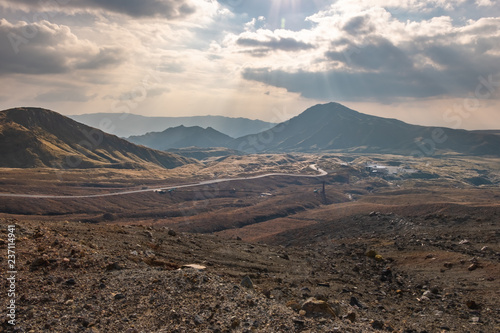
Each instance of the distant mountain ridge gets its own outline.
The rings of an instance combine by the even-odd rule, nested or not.
[[[132,136],[126,139],[133,143],[146,146],[155,149],[162,150],[166,150],[174,148],[197,147],[205,148],[216,147],[224,147],[234,139],[229,136],[221,133],[210,127],[205,129],[198,126],[186,127],[182,125],[177,127],[169,128],[161,132],[151,132],[141,136]]]
[[[487,134],[500,135],[500,130],[474,130],[471,132],[483,134]]]
[[[24,168],[41,167],[76,168],[93,168],[100,167],[123,168],[132,168],[156,165],[165,168],[173,168],[190,163],[197,163],[195,160],[169,153],[138,146],[125,140],[80,123],[53,111],[40,108],[31,108],[27,107],[0,111],[0,167]]]
[[[435,151],[444,152],[452,152],[470,155],[489,155],[500,156],[500,136],[486,133],[480,133],[463,130],[413,125],[394,119],[383,118],[360,113],[334,102],[326,104],[319,104],[309,108],[299,115],[268,130],[255,135],[250,135],[238,138],[230,143],[229,148],[251,153],[260,152],[314,152],[337,151],[365,153],[385,153],[420,156],[425,155],[432,155]]]
[[[187,127],[198,126],[205,128],[210,127],[222,133],[234,138],[261,132],[272,127],[277,124],[257,120],[253,120],[245,118],[235,118],[220,116],[202,116],[180,117],[148,117],[134,114],[122,113],[94,113],[92,114],[74,115],[69,117],[77,121],[115,135],[122,137],[139,136],[151,132],[161,132],[168,128],[181,126],[182,125]]]

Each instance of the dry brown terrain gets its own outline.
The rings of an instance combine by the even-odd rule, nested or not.
[[[151,191],[119,196],[77,199],[10,198],[0,197],[2,251],[6,252],[6,224],[17,225],[19,332],[252,332],[365,332],[382,330],[400,332],[494,332],[499,330],[500,263],[499,230],[500,204],[500,160],[451,156],[446,159],[405,160],[399,155],[274,155],[231,156],[174,169],[122,170],[97,169],[56,171],[52,169],[3,169],[0,177],[1,193],[67,195],[85,195],[167,187],[213,179],[247,176],[276,172],[315,174],[308,166],[313,163],[329,172],[328,176],[305,178],[278,176],[183,188],[161,194]],[[415,173],[373,175],[365,169],[367,162],[419,170]],[[177,269],[186,264],[202,264],[206,270]],[[248,289],[240,284],[246,275],[252,279],[255,288]],[[309,297],[316,297],[317,303],[306,302]],[[326,195],[320,192],[325,181]],[[13,331],[5,323],[4,331]]]

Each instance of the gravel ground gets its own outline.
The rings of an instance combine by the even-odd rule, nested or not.
[[[300,332],[498,332],[500,328],[498,253],[488,248],[482,250],[470,244],[451,245],[459,242],[460,238],[423,239],[418,235],[402,234],[394,241],[394,235],[346,237],[341,241],[323,238],[314,243],[286,247],[249,243],[208,235],[179,233],[167,228],[89,224],[71,222],[21,221],[5,219],[1,221],[0,246],[2,256],[0,277],[4,282],[10,276],[7,271],[8,225],[16,225],[16,326],[8,324],[7,310],[9,282],[5,282],[1,291],[3,304],[0,332]],[[468,242],[479,244],[480,240],[471,233]],[[197,268],[183,267],[190,264],[203,265]]]

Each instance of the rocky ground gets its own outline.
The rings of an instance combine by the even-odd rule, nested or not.
[[[429,234],[429,228],[408,228],[408,224],[417,225],[426,221],[437,221],[435,217],[413,221],[394,215],[374,212],[351,223],[377,225],[378,234],[371,231],[337,238],[320,233],[313,242],[285,246],[247,243],[237,239],[226,239],[217,236],[182,233],[163,227],[109,225],[62,222],[1,220],[0,249],[2,256],[0,276],[3,282],[8,278],[7,268],[8,225],[16,225],[16,320],[16,326],[8,325],[6,314],[8,283],[2,284],[1,332],[301,332],[498,332],[500,328],[498,226],[495,221],[484,223],[482,232],[474,225],[461,222],[460,229],[446,228],[447,232]]]

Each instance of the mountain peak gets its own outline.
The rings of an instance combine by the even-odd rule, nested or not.
[[[131,136],[127,139],[132,143],[143,145],[154,149],[163,150],[175,149],[195,146],[196,147],[206,148],[213,147],[225,147],[233,138],[216,130],[211,127],[203,128],[199,126],[192,126],[188,127],[181,125],[180,126],[168,128],[161,132],[150,132],[141,136]]]
[[[436,128],[408,124],[398,120],[369,115],[358,112],[338,103],[332,102],[312,106],[299,115],[279,125],[272,129],[257,135],[238,138],[230,147],[248,152],[307,152],[332,151],[400,154],[410,156],[422,154],[422,150],[428,151],[419,143],[422,139],[431,140],[435,135]],[[434,142],[434,150],[441,152],[456,152],[469,155],[491,155],[498,156],[498,146],[500,146],[500,138],[492,134],[480,134],[444,128],[438,130],[441,138],[447,139],[438,144]],[[265,142],[260,138],[272,138]]]
[[[302,114],[310,112],[316,112],[337,113],[345,113],[360,114],[359,112],[351,109],[339,103],[335,102],[328,102],[330,103],[322,104],[317,104],[305,110]]]

